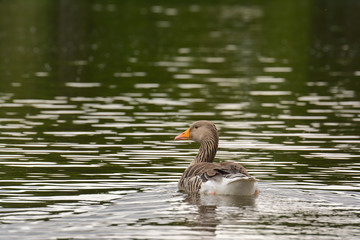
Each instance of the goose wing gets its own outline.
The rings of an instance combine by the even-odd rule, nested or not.
[[[223,162],[219,164],[215,163],[201,162],[202,163],[191,164],[184,172],[178,184],[179,190],[181,190],[190,193],[197,193],[200,191],[202,184],[210,180],[218,181],[224,178],[228,178],[243,177],[249,176],[245,168],[239,164],[232,162]]]

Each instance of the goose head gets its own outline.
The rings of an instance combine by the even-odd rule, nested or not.
[[[211,122],[209,121],[202,120],[200,121],[194,122],[188,129],[179,135],[175,137],[175,140],[191,140],[200,143],[211,141],[212,142],[218,142],[218,134],[216,126]]]
[[[203,120],[199,121],[193,123],[188,129],[179,135],[175,137],[175,140],[192,140],[196,142],[200,143],[200,148],[197,155],[193,161],[193,163],[206,162],[213,162],[217,151],[219,138],[216,126],[212,122]]]

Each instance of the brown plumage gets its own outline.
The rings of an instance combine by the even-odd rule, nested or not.
[[[218,147],[218,140],[219,142],[218,132],[215,125],[211,122],[207,121],[197,121],[190,126],[186,131],[176,137],[175,140],[192,140],[200,143],[200,148],[195,158],[182,175],[178,183],[178,187],[180,191],[184,191],[188,193],[196,193],[203,192],[202,190],[211,194],[225,194],[248,195],[254,194],[256,191],[256,179],[250,176],[244,167],[237,163],[231,162],[213,163]]]

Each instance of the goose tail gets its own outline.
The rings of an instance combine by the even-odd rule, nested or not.
[[[256,178],[249,176],[243,176],[239,177],[223,178],[222,179],[214,181],[208,181],[202,184],[201,190],[200,188],[201,193],[209,194],[226,195],[238,195],[249,196],[254,195],[258,193],[257,180]]]

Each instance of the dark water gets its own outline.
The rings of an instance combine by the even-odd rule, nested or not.
[[[0,239],[240,239],[301,239],[358,239],[360,234],[360,31],[358,27],[360,6],[359,1],[206,1],[173,3],[164,1],[0,1]],[[220,134],[220,146],[217,159],[241,162],[260,182],[260,195],[256,197],[203,196],[195,197],[177,192],[177,180],[196,153],[198,145],[172,141],[175,136],[186,129],[190,123],[201,118],[217,123]]]

